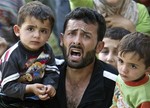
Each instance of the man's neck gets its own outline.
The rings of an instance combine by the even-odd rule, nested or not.
[[[67,68],[66,75],[66,79],[72,82],[73,83],[79,83],[80,82],[88,79],[89,80],[92,74],[94,66],[94,62],[89,65],[83,68],[79,69],[75,69],[68,67]]]

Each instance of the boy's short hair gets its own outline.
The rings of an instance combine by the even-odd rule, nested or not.
[[[47,6],[38,1],[31,1],[33,2],[29,2],[21,7],[18,13],[17,22],[18,25],[20,26],[24,23],[25,19],[27,16],[31,17],[35,17],[37,19],[41,20],[43,23],[43,21],[48,19],[50,22],[51,27],[53,28],[54,24],[54,15],[50,7]]]
[[[139,32],[133,32],[135,33],[131,33],[122,38],[122,39],[119,44],[118,50],[120,53],[122,57],[125,53],[131,52],[135,52],[134,53],[139,55],[139,59],[144,59],[144,60],[146,67],[150,66],[150,36]]]
[[[123,28],[119,27],[114,27],[112,28],[107,28],[106,31],[104,38],[108,38],[116,40],[120,40],[126,35],[130,33],[131,33],[131,32]]]

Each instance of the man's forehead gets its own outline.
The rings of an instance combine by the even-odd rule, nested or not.
[[[67,26],[67,28],[65,29],[70,30],[80,30],[88,32],[89,30],[93,31],[94,30],[98,30],[96,29],[97,27],[97,26],[91,23],[88,24],[81,20],[69,20]]]

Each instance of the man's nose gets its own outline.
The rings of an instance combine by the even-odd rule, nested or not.
[[[82,41],[81,37],[82,36],[78,33],[74,38],[73,40],[75,44],[79,45],[80,43],[81,45],[81,39]]]

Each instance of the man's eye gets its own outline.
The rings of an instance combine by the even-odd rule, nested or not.
[[[75,33],[76,32],[71,31],[73,32],[68,32],[67,35],[68,37],[72,37],[76,36]]]
[[[69,34],[70,36],[74,36],[75,34],[74,30],[73,32],[70,32]]]
[[[87,39],[91,38],[90,37],[88,34],[84,34],[83,37]]]

